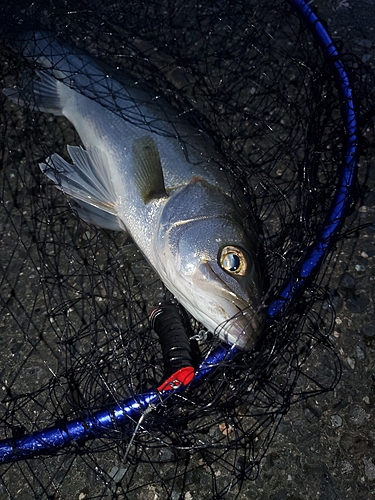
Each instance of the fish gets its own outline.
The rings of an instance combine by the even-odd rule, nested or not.
[[[246,217],[240,207],[245,200],[243,192],[234,194],[223,160],[209,136],[195,126],[165,99],[134,78],[124,73],[113,75],[91,56],[73,47],[60,43],[52,33],[36,32],[23,37],[22,54],[35,64],[33,81],[3,90],[7,97],[20,105],[27,105],[33,110],[65,117],[74,127],[83,145],[66,146],[70,162],[53,152],[40,166],[45,175],[75,203],[78,214],[85,222],[116,231],[126,231],[167,288],[187,311],[208,330],[225,342],[244,350],[252,349],[262,332],[265,317],[262,302],[263,275],[259,261],[259,235],[253,217]]]

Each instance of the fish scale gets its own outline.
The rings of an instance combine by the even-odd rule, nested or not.
[[[127,231],[164,283],[187,310],[211,332],[217,331],[220,339],[245,349],[253,346],[262,330],[265,312],[261,310],[262,278],[258,263],[258,239],[249,217],[242,217],[231,193],[227,177],[219,165],[224,162],[217,154],[210,140],[194,128],[169,105],[126,77],[127,89],[103,71],[89,57],[62,46],[50,34],[37,32],[24,50],[24,55],[40,64],[36,80],[26,88],[5,89],[6,95],[17,102],[30,102],[33,107],[42,111],[65,116],[75,128],[85,149],[67,146],[72,163],[68,162],[55,153],[41,165],[41,169],[55,184],[78,204],[77,212],[86,222],[110,229]],[[233,267],[227,251],[239,264]]]

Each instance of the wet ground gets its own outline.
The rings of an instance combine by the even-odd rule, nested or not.
[[[291,408],[280,426],[263,463],[260,476],[241,498],[281,499],[375,499],[375,424],[375,315],[374,311],[375,275],[375,232],[373,227],[363,230],[345,243],[337,256],[331,288],[338,291],[336,310],[336,324],[331,340],[340,359],[342,368],[341,380],[333,392],[320,397],[310,399]],[[357,211],[359,219],[362,223],[373,222],[375,213],[374,196],[375,178],[373,167],[368,184],[372,191],[368,193],[366,204],[360,206]]]
[[[355,212],[359,224],[372,224],[345,240],[335,258],[330,289],[337,291],[335,328],[331,339],[342,365],[342,377],[334,392],[318,398],[312,398],[291,408],[274,439],[263,464],[259,478],[241,494],[243,498],[282,500],[287,499],[314,499],[329,500],[356,499],[371,500],[375,498],[375,291],[375,160],[374,137],[370,132],[368,138],[370,147],[367,156],[369,167],[367,172],[363,161],[358,173],[362,180],[366,177],[367,192]],[[331,33],[340,35],[348,28],[356,34],[347,50],[353,50],[362,60],[375,62],[374,56],[375,38],[374,24],[375,2],[349,2],[319,2],[319,12],[326,21]]]
[[[333,392],[292,406],[279,427],[263,462],[259,476],[255,481],[245,483],[238,498],[279,500],[288,499],[319,499],[323,500],[358,499],[375,500],[375,391],[375,226],[375,136],[370,129],[367,136],[369,142],[367,158],[374,158],[369,168],[364,160],[360,168],[360,180],[367,185],[367,190],[356,206],[351,218],[356,221],[351,227],[362,226],[360,230],[347,235],[338,245],[338,249],[330,263],[330,287],[334,300],[336,312],[335,329],[330,339],[340,359],[342,368],[341,380]],[[321,13],[331,31],[339,36],[344,22],[346,33],[353,17],[353,31],[359,30],[352,38],[354,51],[365,62],[375,62],[375,24],[371,23],[375,10],[375,2],[321,2]],[[185,500],[195,500],[208,498],[212,484],[202,485],[200,496],[185,493]],[[91,494],[83,492],[79,483],[81,471],[76,471],[77,484],[71,486],[76,498],[84,499]],[[29,491],[22,490],[22,498],[37,498],[37,494],[33,494]],[[151,490],[144,493],[144,498],[157,498]],[[29,301],[31,291],[27,289],[26,294]],[[9,497],[0,492],[0,499]]]

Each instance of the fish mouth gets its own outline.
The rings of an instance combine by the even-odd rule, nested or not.
[[[241,310],[235,314],[229,319],[223,322],[216,328],[214,333],[218,335],[222,340],[244,350],[251,350],[255,345],[263,328],[265,316],[263,311],[261,309],[257,310],[248,305],[245,309]]]
[[[201,312],[207,321],[202,321],[205,326],[222,340],[244,350],[249,350],[253,348],[259,337],[263,329],[265,318],[265,312],[259,300],[256,299],[256,295],[252,296],[242,293],[240,298],[233,290],[232,291],[210,265],[206,265],[204,272],[205,278],[209,277],[216,279],[210,283],[216,282],[216,286],[209,293],[211,299],[206,310]],[[208,292],[208,286],[205,291]]]

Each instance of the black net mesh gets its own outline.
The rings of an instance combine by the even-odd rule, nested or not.
[[[20,30],[50,30],[62,41],[84,50],[115,74],[127,73],[147,84],[214,139],[232,183],[242,182],[250,193],[252,209],[260,223],[268,283],[264,290],[266,302],[275,296],[323,225],[337,182],[337,170],[342,161],[345,136],[336,81],[309,31],[299,21],[288,2],[217,1],[213,2],[92,2],[67,0],[59,2],[25,2],[0,9],[4,43],[1,49],[1,87],[28,84],[34,67],[22,57],[12,41]],[[148,321],[149,307],[169,298],[169,293],[124,233],[115,233],[85,224],[75,216],[67,198],[54,188],[37,166],[55,151],[66,157],[66,144],[80,144],[74,128],[63,118],[20,107],[1,96],[1,202],[0,213],[1,260],[0,378],[1,382],[0,437],[9,439],[71,419],[77,418],[156,386],[163,376],[162,355]],[[114,498],[145,499],[246,498],[281,421],[292,405],[335,388],[340,374],[340,364],[333,347],[334,309],[343,299],[359,300],[349,274],[341,278],[338,296],[336,283],[345,267],[330,256],[303,296],[296,299],[283,317],[266,329],[260,348],[220,367],[211,378],[196,389],[187,390],[145,416],[138,427],[117,428],[105,438],[75,443],[58,453],[1,466],[0,498]],[[372,136],[371,120],[374,103],[373,47],[360,24],[347,14],[348,7],[342,2],[324,13],[335,18],[330,25],[341,49],[341,57],[349,72],[359,110],[363,172],[357,196],[367,195],[365,208],[375,202],[363,188],[369,147]],[[351,214],[336,245],[348,244],[353,256],[352,235],[357,236],[358,220]],[[202,357],[218,342],[215,338],[201,339],[199,347]],[[362,209],[363,222],[372,222],[367,210]],[[364,228],[372,239],[371,227]],[[200,326],[192,323],[194,333]]]

